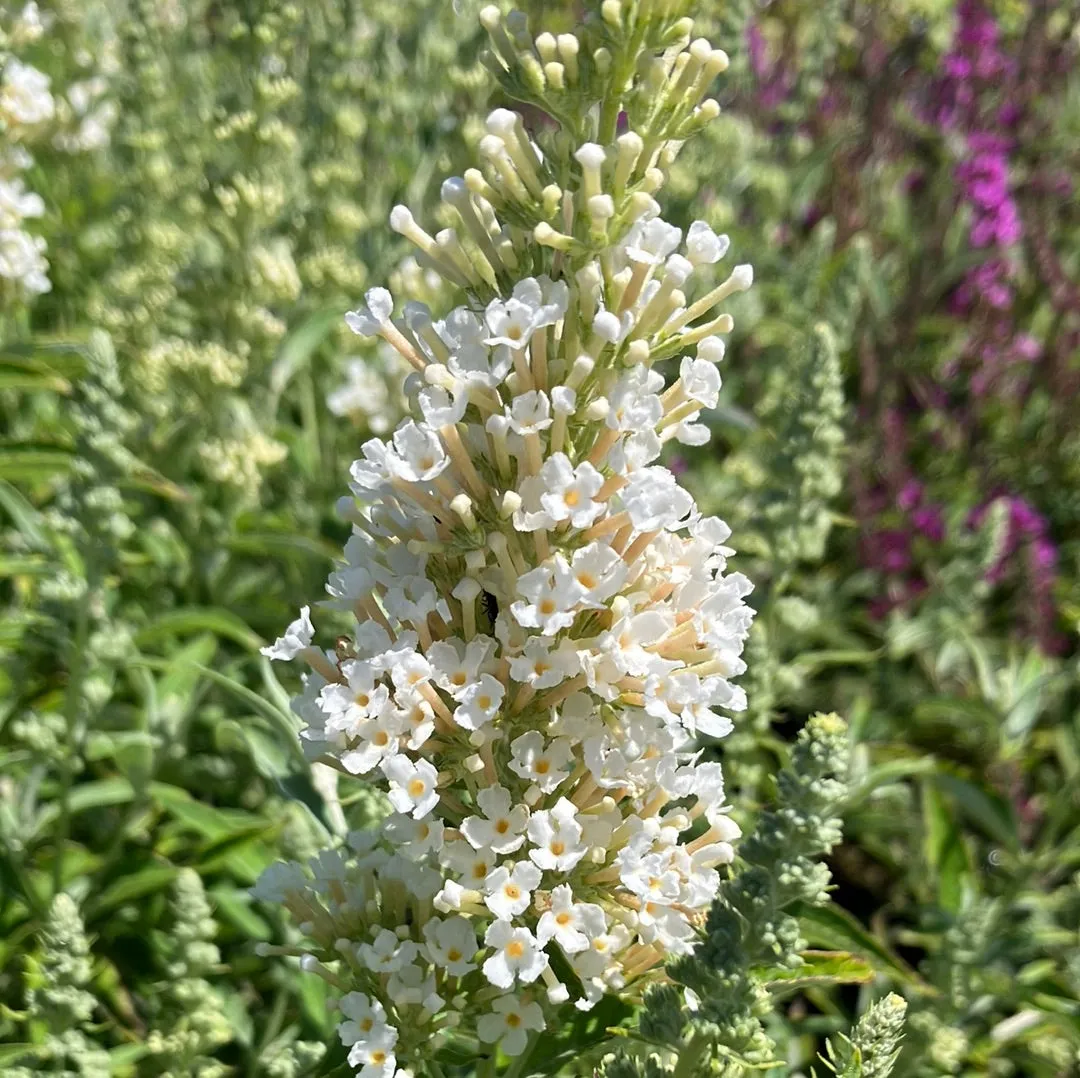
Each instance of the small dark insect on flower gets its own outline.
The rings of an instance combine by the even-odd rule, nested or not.
[[[498,602],[495,596],[485,590],[481,596],[481,602],[482,608],[493,626],[499,614],[499,607]]]
[[[354,643],[346,636],[339,636],[335,643],[335,652],[339,662],[342,662],[355,657]]]

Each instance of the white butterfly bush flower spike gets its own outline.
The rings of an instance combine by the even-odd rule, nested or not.
[[[23,227],[24,222],[45,215],[45,204],[41,196],[27,190],[21,174],[31,168],[33,161],[25,145],[43,137],[55,116],[55,102],[48,77],[32,66],[5,52],[4,47],[34,40],[45,31],[34,6],[28,5],[24,12],[26,19],[18,19],[7,36],[0,27],[0,311],[10,302],[28,303],[51,289],[45,252],[46,241]]]
[[[751,621],[748,579],[728,569],[727,525],[703,515],[661,461],[665,442],[706,440],[702,412],[716,406],[729,316],[718,305],[751,283],[750,267],[717,270],[729,243],[701,221],[684,233],[662,219],[655,197],[682,142],[717,113],[706,93],[728,58],[691,34],[682,0],[605,0],[596,24],[558,39],[557,59],[541,64],[525,22],[482,11],[506,90],[562,118],[563,130],[539,147],[518,114],[502,108],[490,116],[480,167],[442,185],[443,201],[460,226],[431,235],[401,206],[390,224],[417,247],[417,261],[456,288],[460,305],[440,315],[374,287],[347,322],[358,334],[381,337],[410,367],[412,414],[386,439],[364,443],[342,510],[354,529],[323,604],[336,644],[318,648],[308,608],[265,653],[309,667],[295,704],[308,757],[384,790],[393,811],[374,831],[351,833],[340,856],[270,869],[253,893],[286,904],[309,939],[303,963],[342,990],[340,1037],[363,1078],[393,1078],[423,1067],[447,1040],[512,1057],[610,993],[633,999],[664,974],[665,960],[692,949],[740,832],[727,814],[720,765],[699,761],[698,736],[723,737],[746,699],[735,683]]]

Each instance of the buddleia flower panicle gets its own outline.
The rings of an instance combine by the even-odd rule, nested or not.
[[[56,107],[49,77],[18,55],[45,34],[46,22],[35,3],[29,3],[16,16],[0,11],[0,312],[6,306],[29,301],[50,290],[45,239],[23,228],[24,222],[45,215],[45,204],[41,196],[27,189],[22,174],[32,168],[33,160],[26,147],[45,131],[55,116]]]
[[[522,17],[480,13],[493,43],[488,63],[508,89],[561,121],[538,145],[517,112],[498,108],[488,117],[480,167],[443,183],[442,201],[459,225],[431,234],[401,205],[389,222],[462,297],[444,316],[376,287],[346,319],[357,335],[380,338],[408,362],[410,413],[388,439],[365,442],[340,509],[354,527],[322,605],[356,618],[352,630],[328,650],[316,645],[310,606],[265,653],[310,666],[295,704],[308,756],[384,789],[392,811],[377,829],[349,834],[347,848],[268,870],[255,896],[284,903],[310,939],[301,964],[342,989],[340,1037],[363,1078],[386,1078],[425,1059],[458,1030],[516,1056],[543,1030],[558,1028],[560,1008],[588,1010],[607,994],[639,995],[671,957],[691,951],[740,831],[727,813],[720,764],[699,761],[698,736],[723,737],[746,702],[736,679],[751,618],[748,579],[728,569],[728,526],[702,514],[660,459],[666,443],[707,441],[701,412],[716,405],[729,316],[718,307],[753,280],[748,265],[716,274],[729,244],[700,221],[684,232],[663,220],[655,196],[682,141],[718,111],[704,96],[728,58],[692,32],[682,3],[608,0],[580,35],[531,35]],[[658,365],[668,359],[678,368],[670,383]]]

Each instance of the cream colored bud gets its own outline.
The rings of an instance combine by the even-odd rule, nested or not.
[[[489,133],[504,139],[511,136],[515,132],[518,117],[516,113],[511,110],[503,108],[499,108],[492,111],[486,119],[486,126]]]
[[[453,376],[445,365],[438,363],[431,363],[425,369],[423,375],[424,379],[431,385],[449,389],[453,387],[455,380]]]
[[[550,184],[544,188],[541,194],[541,200],[546,216],[553,217],[558,213],[563,194],[562,189],[555,184]]]
[[[588,212],[594,221],[605,223],[615,215],[615,207],[611,195],[601,194],[588,199]]]
[[[476,528],[477,524],[472,507],[472,501],[466,493],[460,493],[450,501],[450,508],[461,520],[464,525],[471,530]]]
[[[694,111],[694,116],[702,122],[710,122],[716,119],[720,115],[721,109],[719,102],[714,99],[710,98],[702,102],[700,106]]]
[[[722,49],[714,49],[707,64],[707,68],[711,74],[715,76],[724,72],[728,69],[730,62],[728,54]]]
[[[534,237],[537,243],[563,251],[569,250],[573,245],[573,238],[557,231],[550,225],[545,222],[541,222],[534,228]]]
[[[543,32],[535,38],[535,46],[542,59],[546,64],[556,59],[558,52],[558,46],[555,36],[547,32]]]
[[[584,414],[587,421],[592,422],[596,422],[605,420],[610,412],[610,405],[607,399],[602,396],[593,400],[587,407]]]
[[[655,216],[658,206],[655,200],[646,191],[636,191],[630,198],[628,207],[631,220],[636,220],[647,214]]]
[[[478,145],[478,149],[481,155],[487,158],[492,159],[499,158],[506,155],[506,145],[503,139],[497,135],[487,134],[481,138]]]

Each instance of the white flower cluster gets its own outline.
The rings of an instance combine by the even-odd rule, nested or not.
[[[351,419],[355,424],[375,434],[383,434],[391,430],[406,408],[399,389],[409,369],[403,362],[399,354],[388,345],[381,342],[374,356],[349,358],[344,365],[345,381],[327,395],[327,409],[334,415]]]
[[[578,168],[576,190],[564,193],[516,113],[500,109],[489,116],[484,171],[445,181],[442,197],[463,227],[429,236],[401,206],[390,223],[417,246],[423,261],[474,298],[438,318],[421,302],[397,306],[389,291],[376,287],[346,320],[356,334],[383,339],[414,368],[406,387],[413,413],[387,439],[366,442],[341,509],[354,528],[322,605],[356,618],[330,651],[315,646],[309,607],[264,654],[311,667],[295,703],[308,756],[383,788],[393,811],[376,830],[349,834],[348,849],[270,869],[253,893],[286,904],[312,942],[302,963],[344,990],[340,1034],[363,1078],[393,1078],[402,1064],[426,1058],[456,1029],[516,1055],[567,1006],[589,1010],[607,993],[634,993],[693,945],[740,831],[726,813],[720,765],[699,761],[698,736],[723,737],[746,700],[734,679],[752,617],[749,580],[728,570],[727,525],[700,512],[660,459],[665,443],[707,441],[700,413],[716,405],[729,315],[714,310],[728,296],[751,285],[751,269],[741,265],[691,303],[686,293],[725,255],[728,241],[700,221],[684,232],[663,220],[654,198],[666,143],[628,130],[607,146],[582,144],[567,165]],[[662,60],[682,102],[722,70],[726,57],[699,40]],[[678,376],[668,385],[656,363],[678,358]],[[530,209],[541,218],[529,233],[519,225]]]
[[[117,105],[108,98],[109,82],[104,76],[98,75],[75,82],[69,86],[62,103],[66,127],[55,135],[54,146],[67,153],[89,152],[103,149],[109,145],[118,115]]]
[[[3,140],[0,150],[0,302],[7,298],[26,300],[50,290],[44,240],[22,228],[24,220],[43,216],[45,207],[40,196],[27,190],[20,174],[32,166],[32,159],[21,143],[32,137],[54,118],[55,105],[47,76],[31,65],[3,52],[3,46],[31,44],[44,32],[45,26],[36,3],[28,3],[10,27],[3,27],[0,36],[0,136]]]

